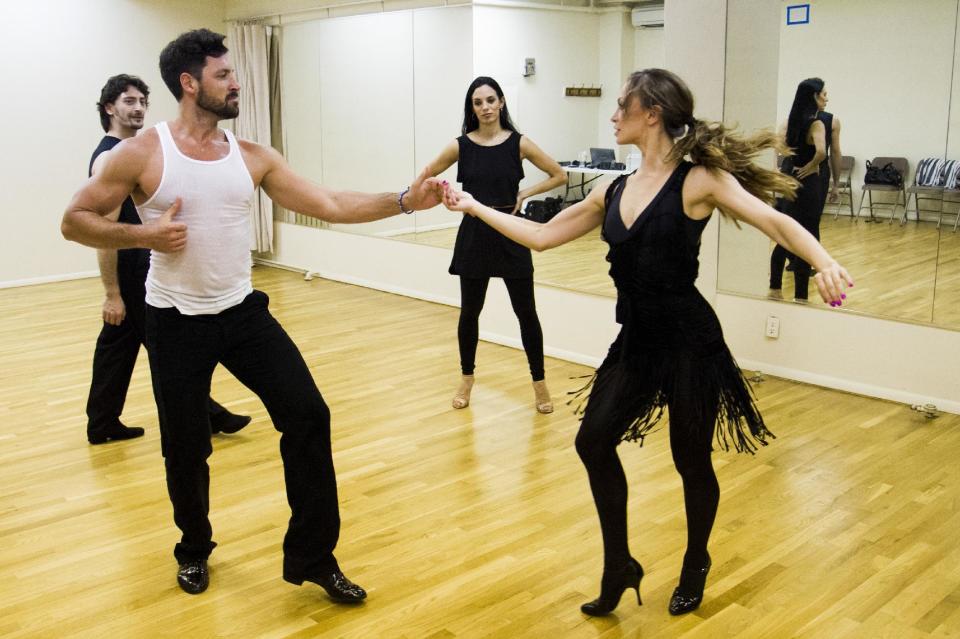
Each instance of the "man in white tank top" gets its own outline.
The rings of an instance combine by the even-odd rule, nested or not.
[[[168,490],[181,539],[174,549],[179,587],[192,595],[205,591],[209,582],[207,559],[214,546],[208,512],[210,438],[205,413],[212,372],[219,362],[261,398],[278,430],[291,518],[284,542],[284,579],[293,583],[315,582],[337,602],[359,603],[367,594],[343,575],[334,556],[340,524],[330,438],[330,413],[297,347],[268,311],[268,297],[252,288],[248,244],[249,204],[257,186],[286,209],[336,223],[365,222],[438,205],[443,186],[425,173],[401,193],[363,194],[319,187],[294,173],[276,150],[236,138],[218,127],[219,120],[237,117],[239,86],[221,35],[202,29],[185,33],[166,46],[160,57],[161,76],[179,103],[179,117],[116,145],[101,169],[76,194],[64,214],[62,229],[65,238],[98,248],[150,247],[151,264],[147,282],[146,337],[160,424]],[[143,225],[118,224],[107,217],[132,195]]]

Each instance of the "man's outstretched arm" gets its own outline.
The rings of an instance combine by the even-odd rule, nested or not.
[[[318,185],[296,174],[281,156],[273,149],[245,142],[244,150],[252,160],[251,173],[262,175],[260,184],[273,200],[286,209],[333,223],[358,223],[379,220],[406,211],[429,209],[439,204],[442,197],[442,183],[425,171],[412,183],[400,202],[400,192],[372,194],[353,191],[338,191]]]

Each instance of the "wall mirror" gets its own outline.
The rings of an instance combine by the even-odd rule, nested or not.
[[[821,217],[821,242],[853,275],[857,283],[844,307],[870,315],[960,329],[960,231],[956,230],[960,191],[920,195],[919,208],[910,190],[918,163],[924,158],[960,159],[960,79],[957,74],[960,52],[957,48],[958,3],[953,0],[925,0],[909,3],[891,0],[869,2],[812,2],[808,23],[788,24],[786,7],[796,2],[782,2],[779,26],[779,59],[777,72],[776,121],[782,127],[786,121],[798,82],[809,77],[822,77],[829,99],[828,110],[841,120],[841,154],[854,157],[850,193],[835,204],[828,202]],[[720,225],[718,290],[760,298],[768,295],[771,242],[750,227],[739,231],[731,224]],[[860,210],[865,161],[879,156],[904,157],[910,166],[893,212],[894,194],[872,194],[876,206],[871,214],[866,202]],[[792,274],[786,272],[782,290],[788,304],[793,300]],[[740,112],[725,112],[726,121],[738,121]],[[910,199],[904,216],[904,195]]]
[[[500,82],[516,126],[558,161],[573,160],[590,147],[616,148],[619,160],[625,161],[628,149],[615,147],[609,121],[623,78],[633,68],[663,65],[663,27],[646,14],[641,26],[628,11],[588,12],[589,2],[580,10],[542,10],[534,8],[480,5],[367,14],[293,23],[283,26],[281,68],[286,153],[293,167],[317,182],[366,191],[396,191],[404,185],[450,141],[460,134],[465,90],[475,75],[490,75]],[[606,249],[598,231],[565,246],[534,256],[536,282],[600,295],[615,296],[605,259]],[[362,225],[338,225],[336,229],[452,249],[460,219],[442,207]],[[565,97],[564,86],[602,86],[602,97]],[[522,187],[545,178],[537,168],[525,161]],[[536,75],[524,77],[521,63],[528,58],[536,59]],[[317,222],[301,216],[288,216],[287,221],[312,225]],[[445,179],[456,180],[456,165],[444,174]],[[571,189],[568,198],[580,197],[579,189]],[[570,185],[579,184],[579,176],[571,175]],[[562,189],[539,197],[562,194]]]

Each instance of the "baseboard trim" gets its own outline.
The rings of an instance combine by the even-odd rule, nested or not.
[[[298,267],[258,257],[255,262],[260,264],[304,273],[305,277],[310,276],[317,276],[322,278],[404,296],[425,301],[456,307],[460,306],[459,299],[435,295],[419,290],[394,285],[326,270],[315,270],[302,267]]]
[[[794,369],[748,359],[737,358],[740,367],[753,371],[760,371],[773,376],[858,395],[883,399],[912,406],[913,405],[934,404],[939,410],[960,415],[960,402],[953,399],[921,395],[896,389],[858,382]]]
[[[54,275],[16,280],[0,281],[0,289],[19,287],[58,282],[99,277],[100,274],[98,270],[89,271]]]

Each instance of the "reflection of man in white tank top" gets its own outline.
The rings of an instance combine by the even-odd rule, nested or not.
[[[160,57],[161,76],[179,103],[179,117],[118,144],[100,171],[77,192],[64,214],[62,229],[65,238],[98,248],[144,247],[153,250],[147,285],[147,344],[158,411],[168,490],[181,539],[174,549],[179,587],[191,594],[203,593],[209,583],[207,560],[214,546],[208,512],[210,438],[205,406],[214,367],[220,363],[261,398],[281,436],[287,497],[292,513],[284,542],[283,578],[293,583],[315,582],[337,602],[358,603],[367,594],[343,575],[333,554],[339,535],[339,512],[330,443],[329,411],[297,347],[268,311],[268,296],[252,288],[250,276],[249,203],[258,186],[284,208],[331,222],[343,223],[372,221],[403,212],[439,205],[443,186],[424,172],[411,186],[399,193],[369,194],[334,190],[319,186],[295,174],[276,150],[235,137],[218,126],[219,120],[238,116],[240,88],[221,35],[204,29],[184,33],[165,48]],[[106,216],[131,195],[145,224],[120,225]]]

